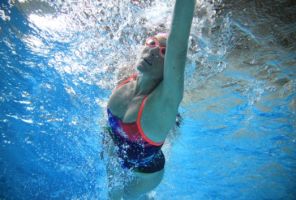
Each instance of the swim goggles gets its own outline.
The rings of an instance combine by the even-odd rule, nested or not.
[[[162,57],[165,57],[166,47],[164,46],[160,46],[160,44],[159,40],[155,37],[150,37],[146,39],[145,45],[151,48],[159,47],[159,52]]]

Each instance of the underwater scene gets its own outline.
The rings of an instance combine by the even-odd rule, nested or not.
[[[107,119],[107,103],[113,89],[121,78],[135,72],[135,66],[146,38],[160,32],[169,32],[174,4],[174,0],[75,0],[1,0],[0,7],[0,200],[14,200],[67,199],[71,200],[92,199],[107,200],[109,185],[106,170],[107,156],[102,142]],[[185,93],[179,109],[182,120],[180,126],[172,130],[162,148],[166,158],[165,172],[161,183],[147,195],[148,199],[162,200],[231,199],[253,200],[258,199],[296,199],[296,2],[292,0],[197,0],[189,40],[185,74]],[[123,184],[119,166],[113,165],[119,172],[113,184]]]

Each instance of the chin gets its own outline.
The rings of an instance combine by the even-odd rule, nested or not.
[[[137,70],[141,72],[143,70],[143,66],[139,64],[138,64],[136,68]]]
[[[141,72],[144,72],[146,67],[145,66],[143,62],[141,62],[137,63],[136,67],[137,65],[136,69]]]

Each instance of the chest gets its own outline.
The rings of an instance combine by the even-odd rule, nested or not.
[[[126,84],[119,88],[114,90],[108,102],[108,107],[114,115],[120,118],[123,122],[128,123],[134,122],[136,121],[139,109],[144,96],[135,96],[135,83],[131,82]]]

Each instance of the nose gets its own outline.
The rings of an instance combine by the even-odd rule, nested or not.
[[[151,57],[155,57],[156,58],[160,57],[160,49],[157,45],[156,47],[150,48],[149,53]]]

